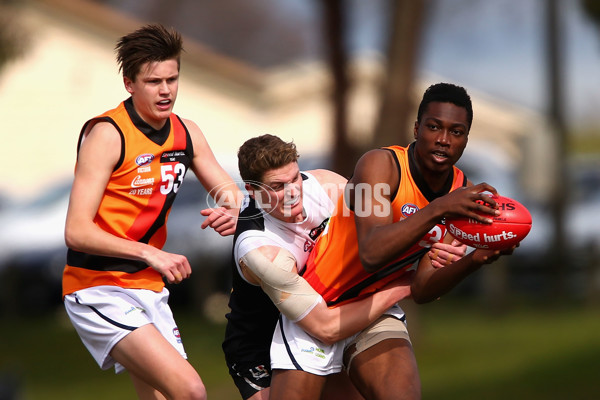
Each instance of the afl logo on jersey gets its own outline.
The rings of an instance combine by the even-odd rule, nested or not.
[[[407,217],[414,214],[415,213],[419,210],[418,206],[417,206],[413,204],[407,203],[408,204],[404,204],[401,209],[402,216]]]
[[[138,166],[144,166],[150,164],[154,159],[154,155],[152,154],[146,153],[148,154],[142,154],[137,157],[135,161]]]

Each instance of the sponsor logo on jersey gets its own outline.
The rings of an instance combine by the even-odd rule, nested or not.
[[[418,206],[415,205],[410,203],[406,203],[408,204],[404,204],[401,209],[402,216],[407,217],[414,214],[415,213],[419,210]]]
[[[313,241],[317,239],[321,234],[324,230],[330,218],[326,218],[326,219],[322,221],[320,225],[314,228],[310,231],[309,236]]]
[[[151,172],[151,167],[149,166],[145,166],[143,167],[139,167],[137,170],[138,173],[142,173]]]
[[[183,342],[181,340],[180,332],[178,328],[179,327],[175,327],[174,329],[173,327],[173,334],[175,338],[176,338],[178,343],[179,343]]]
[[[186,152],[183,150],[173,150],[175,151],[171,151],[162,153],[160,160],[161,163],[177,162],[181,162],[187,165],[187,164],[188,163],[184,162],[187,158]]]
[[[143,178],[139,175],[135,177],[131,183],[131,187],[134,188],[139,188],[141,187],[150,186],[154,184],[154,178]]]
[[[147,154],[142,154],[137,157],[135,161],[137,165],[141,167],[144,166],[149,165],[154,159],[154,155],[149,153],[145,153]]]

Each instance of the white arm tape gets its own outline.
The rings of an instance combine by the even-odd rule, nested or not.
[[[294,322],[301,319],[321,301],[321,296],[301,277],[293,270],[296,263],[294,256],[288,251],[281,248],[272,262],[257,249],[250,251],[240,258],[239,263],[247,267],[260,279],[262,288],[282,314]]]

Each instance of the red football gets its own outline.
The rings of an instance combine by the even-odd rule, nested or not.
[[[449,233],[458,240],[467,245],[472,247],[484,249],[504,249],[509,248],[517,244],[526,237],[531,228],[532,220],[531,215],[525,206],[513,199],[503,196],[495,195],[491,197],[497,202],[501,215],[492,218],[493,224],[484,224],[469,218],[446,218],[446,227]]]

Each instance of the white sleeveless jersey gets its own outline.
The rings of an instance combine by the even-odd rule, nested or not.
[[[262,246],[269,245],[281,247],[289,251],[294,255],[299,273],[303,270],[311,250],[314,246],[315,241],[323,230],[334,209],[334,204],[316,178],[307,172],[302,172],[303,210],[306,218],[302,221],[297,223],[284,222],[275,218],[271,215],[258,207],[254,201],[249,204],[257,208],[264,223],[264,229],[255,228],[246,230],[240,233],[234,245],[234,258],[239,274],[243,277],[238,260],[250,251]]]

